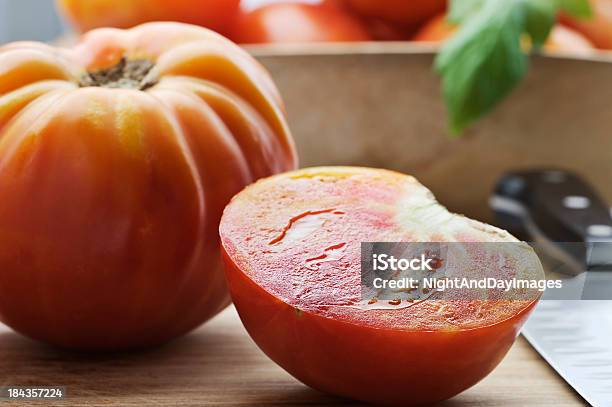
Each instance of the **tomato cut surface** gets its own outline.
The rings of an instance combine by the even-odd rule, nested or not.
[[[317,389],[365,401],[395,404],[425,403],[445,399],[471,386],[493,369],[507,351],[539,295],[485,290],[476,298],[457,300],[434,296],[414,303],[388,301],[368,302],[362,298],[361,269],[361,242],[507,242],[518,248],[504,268],[505,277],[525,279],[541,278],[543,274],[539,261],[529,246],[520,243],[507,232],[449,212],[436,202],[432,194],[412,177],[389,171],[346,167],[329,167],[303,170],[269,178],[252,185],[235,197],[225,211],[220,228],[231,294],[245,326],[256,342],[269,356],[297,378]],[[486,270],[489,259],[481,256],[479,262]]]

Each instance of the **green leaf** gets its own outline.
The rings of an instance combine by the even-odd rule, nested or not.
[[[493,109],[522,79],[527,72],[528,61],[522,40],[528,36],[534,49],[538,49],[544,45],[556,21],[557,13],[562,10],[576,17],[588,17],[591,12],[588,0],[450,0],[449,19],[461,24],[461,29],[444,45],[436,59],[435,68],[442,77],[443,92],[449,116],[449,127],[454,134],[458,134],[473,122]]]
[[[459,24],[463,22],[482,8],[486,0],[463,0],[459,1],[454,1],[450,2],[448,16],[448,20],[453,23]]]
[[[586,19],[591,18],[593,14],[591,6],[589,0],[555,0],[557,9],[563,10],[568,14],[577,18]]]
[[[436,60],[436,69],[442,76],[443,92],[449,114],[450,128],[454,134],[460,133],[463,129],[489,111],[510,92],[523,77],[527,69],[527,58],[521,47],[521,36],[525,27],[526,14],[524,0],[487,0],[478,12],[472,15],[456,34],[443,47]],[[460,2],[466,0],[454,0]]]
[[[534,48],[538,49],[542,47],[546,41],[556,21],[556,8],[553,0],[528,0],[524,3],[526,8],[526,15],[525,28],[532,40]]]

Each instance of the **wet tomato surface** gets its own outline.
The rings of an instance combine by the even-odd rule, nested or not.
[[[485,291],[483,298],[455,301],[431,298],[413,303],[362,298],[360,271],[361,242],[387,241],[422,242],[519,242],[506,232],[449,212],[437,203],[429,191],[411,177],[389,171],[343,167],[328,167],[303,170],[269,178],[252,185],[236,196],[225,210],[220,229],[230,291],[243,323],[254,340],[267,355],[299,380],[318,390],[367,402],[403,405],[429,403],[449,398],[473,385],[495,368],[511,346],[539,296],[523,297],[512,292],[502,298]],[[541,276],[543,268],[529,247],[523,254],[534,261],[529,269],[509,268],[510,275]]]

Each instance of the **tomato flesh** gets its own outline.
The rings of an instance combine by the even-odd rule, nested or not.
[[[262,350],[295,377],[310,386],[325,392],[369,402],[406,405],[433,402],[449,398],[471,386],[487,375],[501,360],[510,347],[537,299],[503,300],[423,301],[411,306],[361,307],[360,243],[370,241],[517,242],[511,235],[498,229],[449,213],[414,178],[387,171],[344,167],[302,170],[266,179],[248,188],[235,197],[225,210],[220,229],[227,275],[231,294],[245,327]],[[541,264],[529,272],[530,277],[542,275]]]

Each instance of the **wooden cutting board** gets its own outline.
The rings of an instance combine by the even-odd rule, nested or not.
[[[212,405],[235,406],[329,406],[364,405],[322,394],[301,384],[267,358],[251,340],[242,326],[233,306],[193,333],[162,348],[135,353],[90,356],[62,351],[25,339],[0,325],[0,386],[66,386],[68,398],[62,402],[16,403],[12,401],[0,402],[0,406],[64,405],[143,406],[205,406]],[[444,406],[580,406],[585,404],[521,337],[498,368],[482,382],[460,395],[442,404]]]

